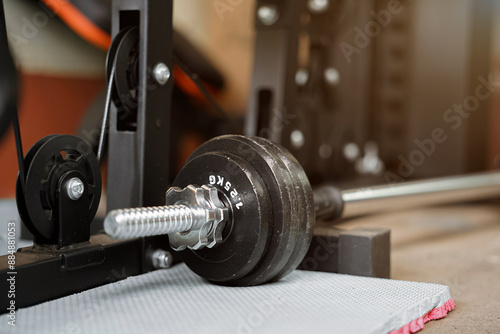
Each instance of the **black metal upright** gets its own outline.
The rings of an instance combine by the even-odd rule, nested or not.
[[[3,1],[0,0],[0,139],[10,126],[12,118],[16,112],[18,90],[17,79],[17,72],[11,55],[9,49],[7,31],[4,13]]]
[[[365,121],[368,97],[367,84],[370,75],[366,66],[371,52],[361,53],[348,65],[339,46],[346,35],[352,34],[351,30],[345,27],[357,26],[357,12],[370,12],[369,2],[335,1],[279,0],[256,0],[255,23],[256,28],[254,70],[244,134],[266,137],[286,148],[300,161],[313,184],[338,180],[354,173],[354,169],[341,153],[345,144],[351,142],[362,142],[366,140]]]
[[[107,209],[154,205],[163,204],[165,191],[168,187],[169,159],[169,138],[171,103],[173,80],[171,79],[164,85],[155,84],[152,77],[154,68],[158,63],[162,63],[172,70],[172,0],[114,0],[112,32],[113,37],[126,28],[138,27],[138,46],[136,51],[136,70],[137,85],[134,95],[136,103],[124,106],[111,105],[110,114]],[[121,108],[127,108],[125,114]]]
[[[108,210],[123,207],[163,204],[165,191],[168,187],[169,160],[170,114],[173,79],[168,80],[167,69],[172,69],[172,0],[114,0],[113,5],[113,37],[118,36],[110,49],[109,66],[115,66],[113,81],[113,104],[110,110],[108,200]],[[156,269],[151,260],[154,251],[168,247],[168,236],[117,241],[101,234],[88,238],[88,225],[81,225],[80,221],[69,218],[59,221],[61,239],[58,244],[50,240],[44,243],[21,249],[14,253],[0,257],[0,288],[6,293],[0,300],[0,313],[10,312],[14,309],[28,306],[123,279],[129,276],[143,273]],[[88,207],[88,202],[62,202],[61,215],[69,212],[73,215],[80,207]],[[5,279],[13,276],[15,280],[15,302],[6,294],[10,290],[14,289],[14,283]],[[159,64],[162,71],[160,76],[153,69]],[[92,219],[95,211],[89,210],[88,220]],[[178,256],[173,253],[174,263],[178,261]],[[45,168],[36,168],[36,172],[41,172]]]
[[[291,114],[288,119],[286,113],[287,106],[291,107],[287,102],[291,97],[293,89],[295,71],[299,66],[298,62],[299,36],[301,28],[300,23],[300,16],[305,6],[305,1],[267,1],[263,0],[256,3],[256,18],[255,22],[256,30],[254,70],[252,87],[245,127],[245,135],[256,135],[268,138],[278,143],[282,143],[282,133],[285,126],[294,120],[297,114]],[[271,12],[269,22],[258,20],[258,10],[266,5]],[[272,15],[276,15],[274,21]]]

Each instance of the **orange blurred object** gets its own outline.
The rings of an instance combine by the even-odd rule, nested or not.
[[[73,4],[66,0],[41,0],[46,5],[58,16],[73,30],[83,38],[89,42],[104,50],[108,50],[112,40],[110,35],[95,24],[83,14]]]
[[[67,0],[42,0],[50,9],[74,31],[81,37],[90,43],[106,51],[108,50],[111,44],[112,40],[111,36],[107,32],[103,30],[88,18],[77,8]],[[175,82],[183,92],[200,101],[205,101],[205,98],[196,85],[189,77],[189,76],[180,69],[176,64],[174,67],[174,78]],[[218,90],[210,86],[206,86],[210,93],[215,94]]]
[[[88,79],[60,77],[50,77],[34,75],[21,75],[21,99],[19,105],[19,115],[24,154],[26,154],[29,148],[37,141],[43,137],[52,134],[74,134],[78,127],[87,109],[104,86],[104,79]],[[12,128],[0,139],[0,160],[2,165],[0,175],[0,197],[15,197],[15,186],[18,170],[15,143]]]

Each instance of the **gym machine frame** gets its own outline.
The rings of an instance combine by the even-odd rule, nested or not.
[[[110,113],[109,150],[108,206],[118,207],[161,204],[168,184],[169,154],[164,150],[168,149],[173,80],[169,80],[163,85],[152,85],[150,81],[152,69],[161,62],[171,69],[173,61],[172,46],[172,0],[114,0],[113,5],[113,38],[125,29],[138,28],[138,77],[137,104],[122,105],[120,111],[112,104]],[[167,236],[159,236],[122,241],[113,240],[103,233],[89,237],[88,222],[83,231],[76,231],[77,221],[61,224],[59,236],[62,242],[52,245],[37,245],[19,250],[15,255],[15,270],[9,270],[7,255],[0,257],[0,271],[3,277],[16,276],[16,289],[15,308],[21,308],[82,291],[154,270],[163,265],[151,262],[152,253],[169,246]],[[124,109],[135,118],[135,128],[119,129],[116,124],[124,118],[118,113]],[[4,297],[0,301],[0,313],[6,312],[10,300]],[[0,287],[4,291],[10,291],[7,280],[2,278]],[[60,192],[60,200],[70,203],[65,192]],[[156,149],[157,142],[166,143],[161,150]],[[179,262],[175,254],[167,261]],[[67,239],[67,235],[76,235],[75,240]],[[108,59],[108,71],[113,61]]]

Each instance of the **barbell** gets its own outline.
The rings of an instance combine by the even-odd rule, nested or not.
[[[298,161],[284,148],[263,138],[230,135],[215,138],[201,145],[190,157],[166,193],[166,206],[115,210],[108,213],[104,223],[105,232],[112,237],[122,239],[165,234],[169,235],[170,246],[181,253],[183,260],[191,270],[205,279],[220,284],[238,286],[256,285],[279,280],[297,267],[303,259],[310,245],[316,220],[320,218],[328,220],[366,214],[389,209],[413,207],[417,205],[442,204],[466,200],[491,198],[500,195],[500,173],[486,173],[467,176],[443,178],[427,181],[418,181],[342,191],[333,186],[324,186],[313,191],[305,173]]]

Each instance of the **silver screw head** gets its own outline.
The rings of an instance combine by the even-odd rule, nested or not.
[[[359,157],[361,152],[359,147],[356,143],[350,142],[351,143],[347,143],[343,148],[343,154],[346,159],[350,161],[354,161]]]
[[[309,73],[307,69],[298,69],[295,76],[295,81],[298,86],[302,86],[306,85],[309,79]]]
[[[171,267],[173,261],[171,253],[162,249],[158,249],[153,252],[151,256],[152,256],[151,260],[152,260],[153,267],[156,269],[163,269]]]
[[[305,137],[302,131],[298,130],[295,130],[291,132],[290,137],[291,144],[295,149],[299,149],[303,147],[305,143]]]
[[[323,13],[327,11],[329,7],[329,0],[309,0],[308,3],[308,7],[312,14],[319,14]]]
[[[171,75],[170,70],[166,64],[162,63],[158,63],[155,67],[153,71],[153,75],[155,80],[158,84],[162,85],[166,84],[169,79]]]
[[[279,17],[279,13],[277,7],[273,5],[262,5],[257,11],[257,16],[262,23],[269,26],[272,25],[278,21]]]
[[[74,177],[67,182],[66,186],[66,190],[69,197],[73,200],[77,200],[81,198],[84,192],[85,187],[83,183],[78,177]]]
[[[324,72],[324,78],[326,82],[330,85],[334,86],[339,84],[340,82],[340,75],[337,69],[330,67],[331,68],[327,68]]]

